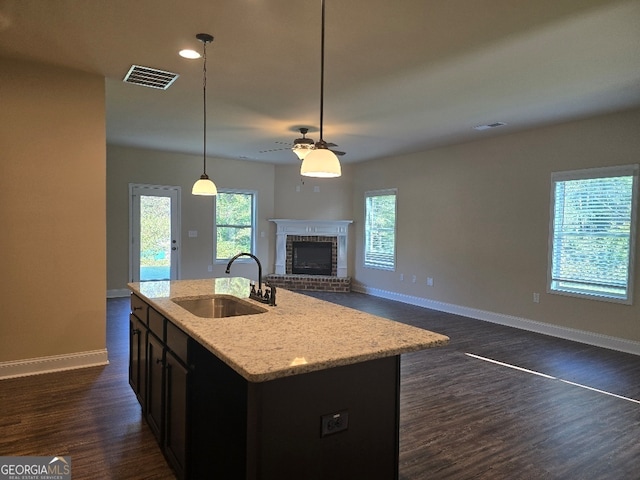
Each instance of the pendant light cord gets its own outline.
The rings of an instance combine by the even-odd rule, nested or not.
[[[207,68],[206,51],[207,41],[203,41],[204,48],[203,51],[203,60],[204,58],[203,67],[203,123],[204,127],[203,132],[203,172],[206,177],[206,145],[207,123],[207,113],[206,108],[207,104],[206,99]]]
[[[325,47],[325,0],[321,0],[322,15],[321,16],[321,73],[320,96],[320,142],[324,141],[323,138],[323,115],[324,93],[324,69]]]

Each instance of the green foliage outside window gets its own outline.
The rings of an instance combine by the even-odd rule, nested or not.
[[[140,264],[144,266],[169,266],[171,261],[170,255],[171,224],[171,200],[167,197],[142,195],[140,199],[140,219],[141,223],[140,236]]]
[[[216,259],[221,260],[228,259],[241,252],[253,253],[253,245],[254,193],[218,192],[216,199]]]

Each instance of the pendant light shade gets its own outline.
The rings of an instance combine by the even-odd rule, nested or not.
[[[213,196],[217,195],[217,188],[214,182],[210,180],[208,176],[203,174],[200,179],[195,182],[192,189],[192,194],[195,195],[209,196]]]
[[[194,183],[192,190],[192,195],[213,196],[217,195],[217,188],[213,181],[210,180],[206,172],[206,138],[207,128],[206,123],[207,119],[206,104],[206,82],[207,78],[206,71],[206,46],[213,41],[213,36],[201,33],[196,35],[196,38],[203,43],[203,174],[199,177],[201,178]]]
[[[338,158],[328,147],[323,138],[324,75],[325,39],[325,0],[321,0],[321,60],[320,105],[320,138],[313,149],[302,158],[301,171],[301,175],[310,177],[329,178],[337,177],[341,176],[341,166]]]
[[[304,158],[301,167],[301,175],[305,176],[323,178],[333,178],[341,176],[341,166],[338,158],[332,151],[327,148],[316,148],[310,151]]]

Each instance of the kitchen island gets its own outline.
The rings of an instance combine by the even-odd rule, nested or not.
[[[148,421],[179,478],[264,479],[398,479],[400,354],[446,344],[448,337],[286,290],[277,290],[277,306],[263,305],[249,298],[249,280],[237,276],[216,279],[134,283],[129,285],[132,293],[130,381]],[[262,313],[207,319],[184,308],[189,301],[212,297],[231,297]]]

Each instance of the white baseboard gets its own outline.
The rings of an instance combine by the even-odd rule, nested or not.
[[[111,290],[107,290],[107,298],[114,298],[129,297],[131,293],[132,292],[128,289],[113,289]]]
[[[513,316],[456,305],[398,293],[372,288],[362,284],[354,282],[351,289],[354,291],[413,305],[503,325],[591,345],[628,353],[640,355],[640,342],[604,335],[586,331],[564,327]]]
[[[109,363],[107,349],[89,351],[70,354],[34,358],[16,361],[0,362],[0,380],[5,379],[40,374],[83,368],[87,367],[107,365]]]

